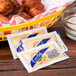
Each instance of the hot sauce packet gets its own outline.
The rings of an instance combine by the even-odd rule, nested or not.
[[[29,73],[33,72],[37,70],[45,67],[53,64],[60,61],[68,59],[69,57],[64,53],[63,52],[60,48],[56,42],[52,41],[52,42],[39,46],[35,48],[30,49],[32,50],[25,51],[18,53],[17,53],[19,58],[23,64],[25,68],[26,68]]]
[[[23,46],[26,52],[26,49],[28,52],[28,50],[39,46],[47,43],[53,41],[55,41],[64,52],[68,50],[66,46],[59,35],[57,31],[53,31],[55,32],[48,33],[44,35],[39,36],[28,39],[26,39],[22,40]],[[30,48],[29,46],[30,44]]]
[[[37,36],[44,34],[48,33],[47,32],[47,31],[46,27],[43,27],[35,29],[22,32],[15,34],[7,35],[8,42],[12,53],[14,59],[15,59],[19,58],[17,57],[17,53],[23,51],[23,48],[21,43],[19,42],[23,39],[29,38]]]

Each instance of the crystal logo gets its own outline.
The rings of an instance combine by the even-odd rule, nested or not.
[[[38,61],[42,54],[42,53],[39,52],[33,60],[32,58],[32,62],[35,63]]]
[[[34,56],[30,62],[32,68],[34,65],[35,65],[40,58],[40,57],[44,54],[45,50],[46,52],[49,47],[42,49]]]

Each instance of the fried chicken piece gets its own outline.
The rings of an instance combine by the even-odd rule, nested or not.
[[[43,8],[44,8],[43,4],[41,3],[41,0],[22,0],[22,6],[19,5],[19,3],[17,2],[17,0],[0,0],[0,14],[2,14],[2,15],[0,15],[1,18],[0,18],[0,21],[1,21],[1,19],[4,19],[2,21],[6,22],[5,21],[8,21],[8,19],[11,19],[13,15],[16,15],[16,14],[26,19],[29,19],[34,16],[38,15],[39,14],[43,12]],[[5,17],[5,16],[7,16]],[[7,17],[7,18],[6,17]]]
[[[11,2],[7,2],[7,5],[4,11],[3,12],[4,15],[7,15],[13,12],[13,6]]]
[[[6,22],[10,20],[6,17],[2,15],[0,15],[0,21],[5,22]]]
[[[31,16],[24,12],[20,12],[16,15],[18,15],[24,18],[25,19],[30,19],[31,17]]]
[[[13,8],[12,3],[6,0],[0,0],[0,14],[6,15],[12,12],[13,10]]]
[[[34,3],[35,4],[33,0],[23,0],[22,3],[24,7],[26,7],[30,8],[34,7]]]
[[[43,12],[44,10],[44,6],[41,2],[41,0],[34,0],[35,2],[35,6],[38,10]]]
[[[17,1],[18,0],[9,0],[12,4],[13,5],[13,9],[14,11],[12,12],[17,13],[19,10],[20,9],[23,7],[19,5]]]
[[[37,8],[33,7],[35,8],[31,8],[29,11],[29,13],[31,16],[35,16],[43,12],[41,10],[40,12]]]
[[[36,4],[36,8],[40,11],[44,12],[44,6],[41,2]]]
[[[20,15],[24,17],[23,14],[24,8],[22,7],[16,12],[14,12],[8,15],[7,17],[10,19],[13,17],[11,16],[18,14],[16,15]]]
[[[41,2],[41,0],[24,0],[22,1],[24,8],[25,6],[27,10],[28,9],[27,11],[32,8],[35,7],[39,10],[42,11],[43,11],[44,6],[43,5]]]
[[[5,9],[7,5],[7,1],[5,0],[0,0],[0,13],[2,13]]]
[[[17,2],[17,0],[0,0],[0,14],[7,15],[11,13],[17,13],[20,8],[20,6]]]

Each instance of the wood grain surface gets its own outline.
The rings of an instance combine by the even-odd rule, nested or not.
[[[63,25],[60,19],[55,25],[50,28],[48,28],[48,32],[50,32],[56,30],[58,31],[62,39],[68,48],[69,49],[67,53],[66,51],[66,53],[70,58],[67,60],[54,64],[47,67],[39,70],[30,74],[28,74],[28,73],[20,61],[21,60],[16,59],[18,60],[13,60],[12,55],[10,51],[10,49],[7,41],[3,42],[0,42],[0,76],[76,76],[76,42],[74,41],[73,41],[67,37],[66,37],[64,29],[62,25]],[[75,2],[74,5],[75,7]],[[72,5],[71,6],[72,8]]]

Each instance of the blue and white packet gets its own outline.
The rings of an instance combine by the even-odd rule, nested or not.
[[[19,53],[25,50],[23,48],[22,44],[23,46],[22,39],[24,39],[28,38],[29,40],[29,38],[37,36],[48,33],[46,27],[40,27],[42,28],[38,28],[26,31],[15,34],[13,34],[7,35],[7,39],[12,53],[14,59],[17,59],[18,58],[17,53]]]
[[[52,32],[42,35],[28,39],[24,39],[22,40],[23,46],[26,52],[26,50],[29,50],[38,46],[48,43],[52,41],[55,41],[64,52],[68,51],[68,49],[62,40],[58,32],[57,31],[53,31],[55,32]],[[30,48],[29,46],[30,44]]]
[[[27,51],[25,51],[18,53],[17,54],[20,60],[26,69],[27,69],[28,73],[30,73],[40,69],[48,66],[61,61],[65,60],[69,58],[63,51],[62,49],[61,51],[61,49],[55,41],[51,41],[53,42],[47,43],[45,44],[31,49]]]
[[[17,49],[16,48],[17,52],[20,52],[24,49],[22,45],[23,45],[23,43],[21,39],[20,41],[21,45],[19,45]],[[39,34],[37,33],[30,35],[26,38],[30,38],[35,37]]]

